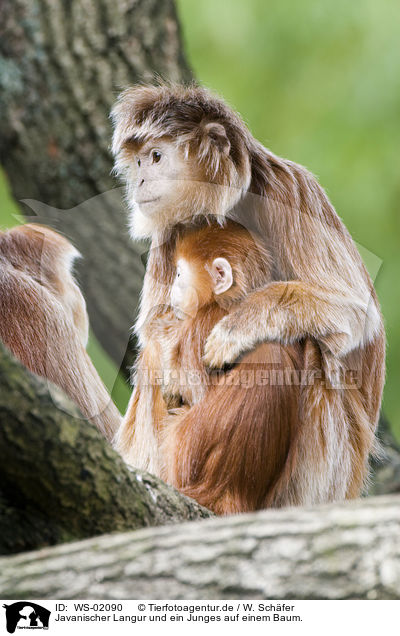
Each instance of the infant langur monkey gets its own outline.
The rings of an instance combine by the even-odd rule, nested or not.
[[[295,486],[292,479],[297,450],[296,443],[299,427],[299,385],[291,376],[303,369],[305,345],[298,343],[288,346],[277,343],[262,343],[245,355],[231,368],[223,372],[208,373],[202,359],[205,341],[215,324],[238,305],[245,296],[265,281],[270,262],[266,249],[238,224],[228,221],[223,228],[215,224],[187,232],[177,240],[175,254],[176,275],[171,288],[171,309],[162,316],[148,323],[150,345],[143,353],[146,359],[139,362],[138,373],[147,373],[148,380],[154,384],[154,427],[159,447],[160,477],[220,515],[286,504],[295,498]],[[133,424],[128,411],[119,441],[120,447],[131,437]],[[139,385],[144,379],[137,377]]]
[[[68,396],[79,406],[84,416],[92,421],[110,442],[120,423],[120,416],[86,351],[88,336],[88,320],[85,301],[72,275],[73,262],[80,254],[64,237],[44,226],[27,224],[0,233],[0,339],[27,368],[36,374],[46,378],[63,389]]]

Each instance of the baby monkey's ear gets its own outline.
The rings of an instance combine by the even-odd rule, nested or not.
[[[230,151],[231,145],[228,139],[225,128],[222,124],[214,122],[209,123],[205,124],[204,129],[205,134],[207,135],[211,144],[215,145],[222,154],[228,155]]]
[[[213,281],[213,292],[218,295],[223,293],[228,290],[232,286],[233,280],[232,269],[230,263],[224,258],[220,257],[213,260],[210,271]]]

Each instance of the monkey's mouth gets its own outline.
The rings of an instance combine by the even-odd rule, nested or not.
[[[141,205],[154,202],[160,200],[161,197],[160,196],[152,199],[142,200],[137,200],[137,202],[140,206]]]

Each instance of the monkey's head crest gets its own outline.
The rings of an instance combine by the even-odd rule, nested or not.
[[[242,119],[222,100],[206,89],[195,85],[160,84],[156,85],[135,85],[121,93],[111,113],[114,126],[112,149],[115,159],[115,172],[120,175],[127,184],[128,202],[136,215],[133,184],[135,177],[132,167],[135,152],[151,141],[170,141],[187,163],[184,176],[177,170],[177,182],[181,179],[192,180],[192,190],[186,187],[185,196],[174,202],[174,213],[168,212],[169,225],[184,220],[183,212],[185,208],[186,218],[204,214],[220,217],[233,207],[248,189],[251,181],[250,148],[252,138]],[[155,228],[155,214],[151,223],[133,234],[137,236],[150,235]],[[162,224],[159,219],[159,229],[167,227],[168,223],[165,212]],[[139,213],[145,215],[140,206]],[[157,210],[157,220],[161,216]]]

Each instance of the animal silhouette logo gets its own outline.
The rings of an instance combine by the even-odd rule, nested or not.
[[[13,634],[17,628],[20,629],[48,629],[50,616],[51,612],[45,608],[39,605],[29,601],[22,601],[8,605],[4,604],[3,606],[6,611],[6,626],[8,633]]]

